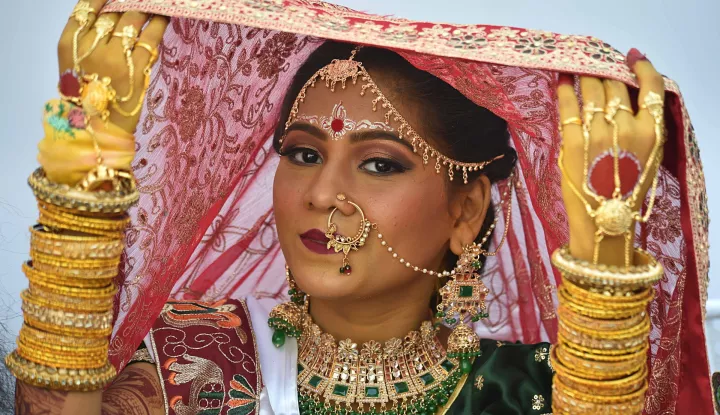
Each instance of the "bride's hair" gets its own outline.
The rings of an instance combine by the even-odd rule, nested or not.
[[[517,154],[510,144],[507,122],[487,109],[476,105],[457,90],[438,78],[415,67],[395,52],[379,48],[363,47],[358,52],[355,59],[361,62],[375,79],[391,101],[409,107],[418,109],[423,125],[412,125],[415,130],[446,156],[465,162],[478,162],[491,159],[500,155],[504,157],[491,163],[480,172],[468,172],[469,181],[484,173],[492,183],[508,178],[517,160]],[[293,81],[289,87],[283,103],[280,119],[275,131],[274,148],[279,151],[281,138],[293,102],[307,80],[320,69],[335,59],[348,58],[356,45],[327,41],[312,53],[298,70]],[[478,244],[494,221],[495,213],[491,205],[477,239]],[[445,259],[445,268],[453,268],[458,258],[449,251]],[[452,186],[463,186],[463,181],[456,176]],[[488,238],[487,246],[492,238]]]

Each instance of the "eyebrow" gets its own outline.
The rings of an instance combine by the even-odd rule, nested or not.
[[[405,140],[399,138],[399,136],[393,132],[381,130],[374,130],[369,129],[365,130],[355,131],[349,134],[349,140],[353,143],[375,140],[384,140],[396,142],[407,147],[410,151],[415,152],[412,144]],[[325,131],[314,125],[303,122],[295,122],[287,128],[286,134],[292,131],[302,131],[312,135],[317,138],[323,141],[327,141],[328,137]]]

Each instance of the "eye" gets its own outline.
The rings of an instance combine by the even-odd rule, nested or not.
[[[367,160],[366,160],[361,164],[360,169],[364,170],[370,173],[380,175],[385,175],[395,173],[402,173],[408,169],[403,166],[397,162],[389,159],[381,158],[372,158]]]
[[[289,160],[293,163],[300,165],[322,164],[322,160],[318,152],[315,150],[308,148],[297,147],[299,148],[293,148],[288,150],[281,155],[287,156]]]

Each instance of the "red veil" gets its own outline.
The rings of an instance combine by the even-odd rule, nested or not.
[[[483,336],[529,343],[557,339],[556,286],[559,276],[550,265],[549,254],[568,239],[566,216],[560,193],[560,174],[556,164],[560,142],[555,91],[559,71],[612,78],[637,86],[622,54],[599,39],[504,27],[423,23],[371,15],[315,1],[289,0],[119,0],[111,2],[108,11],[135,9],[174,17],[166,34],[137,132],[137,155],[133,166],[143,196],[132,211],[133,226],[128,235],[110,354],[115,366],[122,367],[149,329],[168,297],[215,299],[230,296],[284,297],[284,263],[275,232],[271,192],[272,178],[278,158],[270,147],[284,93],[303,60],[326,38],[393,49],[418,68],[443,79],[473,101],[507,120],[519,156],[518,177],[507,245],[487,264],[485,280],[492,293],[489,303],[490,321],[477,329]],[[656,206],[650,221],[637,229],[639,243],[665,265],[665,276],[656,287],[657,298],[651,305],[650,387],[646,402],[646,414],[668,414],[692,408],[694,413],[712,413],[712,404],[703,321],[708,279],[708,221],[703,173],[693,130],[676,83],[668,79],[666,106],[668,135]]]

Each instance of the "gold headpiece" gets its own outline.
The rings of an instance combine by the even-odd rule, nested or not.
[[[370,91],[375,97],[372,102],[373,111],[377,111],[378,103],[385,111],[385,122],[389,125],[391,120],[400,124],[397,130],[400,139],[409,139],[415,153],[422,152],[423,164],[428,164],[430,158],[435,158],[435,170],[438,174],[443,166],[447,166],[449,179],[453,180],[454,172],[462,170],[464,184],[468,182],[468,172],[479,171],[495,160],[501,159],[504,155],[500,155],[489,160],[476,163],[468,163],[452,159],[444,155],[434,148],[415,131],[380,90],[362,64],[362,63],[353,59],[360,47],[356,47],[347,60],[336,59],[316,72],[304,85],[296,97],[285,125],[285,132],[297,118],[299,105],[305,100],[307,87],[314,87],[317,79],[324,80],[326,85],[331,91],[335,91],[335,85],[339,82],[344,90],[347,80],[351,79],[355,85],[359,77],[363,83],[361,90],[361,96],[365,96],[366,91]],[[285,136],[279,140],[281,144]]]

